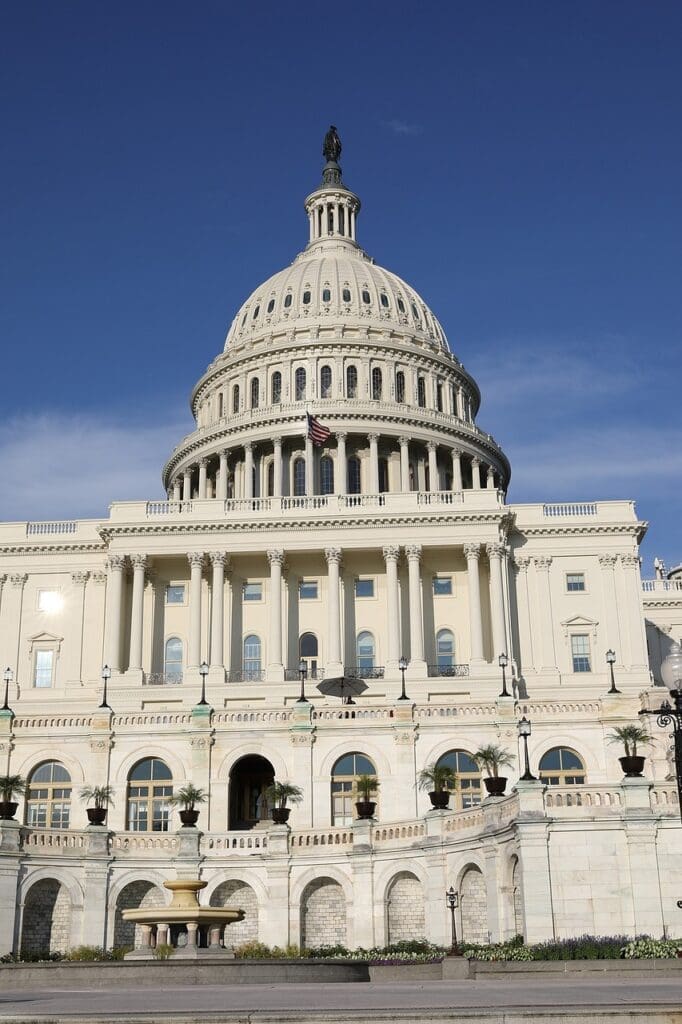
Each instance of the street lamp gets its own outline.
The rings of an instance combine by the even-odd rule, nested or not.
[[[303,659],[301,659],[298,668],[301,686],[300,693],[297,703],[308,703],[307,699],[305,695],[305,681],[307,674],[307,662]]]
[[[405,672],[408,665],[408,661],[404,655],[399,658],[398,666],[401,672],[402,678],[402,685],[401,694],[398,700],[404,701],[409,699],[406,694],[405,685]]]
[[[209,667],[206,661],[203,661],[200,666],[199,670],[202,682],[201,694],[201,698],[198,703],[198,706],[204,706],[208,704],[205,694],[205,690],[206,678],[209,671]]]
[[[643,709],[638,714],[656,716],[657,724],[663,728],[672,726],[673,730],[675,772],[678,794],[678,804],[682,818],[682,649],[678,643],[674,643],[668,655],[661,664],[661,678],[669,690],[674,703],[674,708],[668,700],[663,701],[658,709]]]
[[[10,683],[13,682],[13,672],[11,668],[7,667],[3,675],[5,686],[4,703],[1,710],[6,711],[11,711],[8,703],[9,687]]]
[[[502,671],[502,691],[499,697],[509,697],[510,695],[507,690],[506,683],[506,674],[505,670],[508,665],[509,661],[506,653],[499,654],[498,663]]]
[[[112,710],[107,700],[107,689],[108,681],[111,676],[111,670],[108,665],[104,665],[101,671],[101,677],[103,681],[103,698],[99,707]]]
[[[609,666],[611,683],[610,688],[608,691],[609,694],[620,694],[621,692],[615,687],[614,670],[614,664],[616,660],[616,653],[610,648],[606,653],[606,660]]]
[[[451,917],[451,946],[450,955],[455,956],[461,955],[457,940],[455,912],[458,906],[459,895],[452,886],[446,891],[446,903],[450,911]]]
[[[524,774],[520,777],[519,781],[537,781],[537,778],[531,773],[530,769],[528,749],[528,738],[531,734],[531,721],[524,716],[517,722],[517,731],[520,738],[522,738],[524,746]]]

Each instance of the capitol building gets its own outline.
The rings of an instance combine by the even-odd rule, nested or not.
[[[195,427],[172,451],[162,471],[166,499],[111,503],[107,519],[0,523],[0,661],[8,696],[0,716],[0,773],[26,779],[14,819],[0,820],[0,953],[57,951],[83,944],[112,947],[141,941],[123,910],[166,905],[168,879],[198,876],[207,882],[203,903],[245,910],[243,920],[226,928],[226,943],[371,946],[415,937],[446,945],[451,937],[446,890],[456,891],[458,935],[483,943],[523,935],[528,942],[582,934],[682,935],[681,827],[670,736],[652,720],[643,776],[624,777],[611,733],[663,699],[661,663],[682,632],[682,579],[673,572],[642,580],[639,546],[647,527],[630,500],[508,504],[511,466],[499,442],[486,431],[479,386],[451,349],[437,316],[411,286],[360,248],[360,198],[343,183],[336,132],[327,136],[321,184],[305,198],[308,242],[289,266],[264,280],[239,307],[218,353],[190,392]],[[447,807],[438,809],[418,782],[422,769],[445,764],[458,776]],[[477,750],[492,744],[508,754],[504,795],[490,795]],[[267,790],[275,779],[301,788],[287,824],[274,824]],[[189,783],[204,791],[197,828],[182,827],[171,796]],[[106,826],[89,826],[83,786],[111,786]],[[358,814],[358,777],[376,778],[371,817]]]

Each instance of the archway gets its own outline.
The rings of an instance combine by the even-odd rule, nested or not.
[[[416,876],[410,872],[401,872],[394,879],[388,891],[387,904],[387,928],[389,944],[407,940],[419,940],[425,938],[425,914],[422,884]]]
[[[226,926],[224,933],[225,946],[237,947],[247,942],[257,941],[259,936],[258,907],[257,897],[253,888],[247,883],[240,880],[228,880],[220,884],[213,892],[210,899],[210,906],[233,909],[242,909],[245,914],[244,918]]]
[[[463,941],[483,944],[489,941],[489,936],[487,926],[487,897],[484,877],[477,867],[471,866],[464,873],[460,885],[461,928]]]
[[[269,819],[269,809],[265,793],[268,786],[272,784],[275,774],[272,764],[260,755],[247,755],[236,762],[230,771],[229,798],[229,818],[228,829],[239,830],[250,829]]]
[[[42,879],[31,886],[25,900],[22,928],[21,951],[23,955],[33,955],[67,951],[71,945],[71,917],[72,907],[70,895],[66,887],[55,879]]]
[[[312,881],[305,887],[301,899],[301,948],[314,948],[322,946],[346,945],[347,940],[346,903],[343,889],[338,882],[328,877],[321,877]]]
[[[119,894],[116,903],[114,925],[114,947],[134,947],[141,943],[141,927],[133,922],[124,920],[122,914],[123,910],[145,908],[162,907],[167,904],[163,894],[158,886],[146,880],[137,880],[126,885]]]

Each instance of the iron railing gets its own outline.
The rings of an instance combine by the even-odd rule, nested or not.
[[[469,674],[469,664],[463,664],[443,665],[439,664],[429,664],[427,667],[428,677],[467,677]]]

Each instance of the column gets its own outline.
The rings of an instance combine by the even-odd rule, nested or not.
[[[228,487],[228,454],[227,450],[222,450],[219,455],[219,472],[217,484],[217,498],[223,501],[227,499]]]
[[[176,477],[173,482],[173,500],[178,501],[182,499],[182,482],[179,477]]]
[[[337,442],[337,454],[335,474],[335,493],[339,495],[345,495],[347,491],[347,463],[346,440],[347,436],[345,432],[337,432],[336,436]]]
[[[400,647],[400,615],[398,569],[398,562],[400,551],[398,546],[389,545],[382,548],[386,566],[387,604],[388,625],[387,636],[387,652],[386,669],[392,671],[396,671],[401,654]]]
[[[607,648],[611,648],[616,652],[618,665],[623,665],[623,651],[619,628],[614,572],[616,560],[616,556],[611,554],[599,555],[601,574],[603,601],[603,615],[606,628],[603,638]],[[606,671],[607,667],[603,659],[603,654],[599,652],[599,660],[597,660],[597,651],[592,651],[593,670]]]
[[[268,657],[267,681],[284,681],[284,669],[282,657],[282,571],[284,560],[284,552],[280,550],[268,550],[267,555],[270,566],[270,592],[269,599],[270,609],[269,622],[270,628],[268,646],[269,650]]]
[[[274,452],[273,469],[273,496],[277,498],[282,498],[283,467],[282,458],[282,438],[279,436],[273,438],[273,448]]]
[[[207,458],[201,458],[199,462],[199,476],[198,497],[204,500],[207,496]]]
[[[409,439],[404,436],[399,437],[400,453],[401,492],[408,493],[410,489],[409,460]]]
[[[378,450],[378,439],[379,435],[375,433],[371,433],[367,435],[370,447],[369,468],[369,480],[368,489],[369,493],[378,494],[379,490]]]
[[[410,661],[408,669],[409,676],[422,675],[425,670],[424,653],[423,620],[421,593],[420,564],[422,550],[421,545],[408,545],[405,549],[408,562],[410,638]]]
[[[340,570],[342,552],[340,548],[330,547],[325,549],[325,554],[328,570],[328,594],[327,598],[328,614],[328,628],[326,668],[326,675],[332,676],[343,673],[341,638]]]
[[[197,669],[201,662],[201,612],[203,552],[192,552],[187,555],[190,566],[190,586],[189,590],[190,620],[190,625],[187,662],[187,669]]]
[[[248,499],[253,498],[253,474],[254,466],[253,447],[252,443],[248,442],[244,446],[245,453],[244,466],[243,491],[243,496]]]
[[[458,386],[456,393],[456,414],[459,419],[464,419],[464,401],[463,390],[461,386]]]
[[[467,561],[468,593],[469,602],[471,662],[483,662],[483,641],[479,571],[480,543],[469,543],[464,545],[464,553]]]
[[[535,668],[533,637],[531,626],[531,614],[528,578],[529,557],[516,554],[514,558],[517,569],[515,592],[516,596],[516,605],[518,617],[519,647],[517,654],[517,659],[521,673],[526,674],[529,668]]]
[[[542,646],[542,665],[539,672],[555,674],[557,670],[554,640],[554,628],[552,614],[551,594],[549,573],[552,560],[552,556],[539,556],[533,558],[536,576],[540,631]]]
[[[452,490],[458,492],[463,490],[462,476],[461,459],[462,451],[456,448],[451,449],[452,467]]]
[[[121,664],[120,658],[122,610],[124,555],[110,555],[107,564],[108,577],[107,586],[107,636],[104,661],[113,671],[119,672]]]
[[[182,501],[189,501],[191,498],[191,468],[186,468],[183,473],[183,478]]]
[[[143,608],[146,555],[142,554],[135,554],[130,556],[133,567],[133,586],[132,591],[130,645],[129,671],[142,672],[143,617]]]
[[[495,489],[494,471],[492,466],[488,466],[487,472],[486,485],[487,489]]]
[[[431,441],[427,443],[429,474],[429,489],[431,492],[440,490],[437,461],[437,445]]]
[[[648,661],[645,626],[641,610],[641,595],[642,589],[639,557],[635,554],[624,554],[620,555],[623,588],[621,598],[618,603],[620,608],[624,609],[624,619],[629,625],[623,627],[623,632],[627,632],[629,639],[631,668],[640,668],[645,674],[648,669]]]
[[[212,566],[212,586],[211,629],[210,666],[211,673],[219,677],[219,681],[224,681],[224,576],[226,563],[229,559],[226,552],[211,552],[209,556]]]
[[[72,643],[71,655],[69,659],[68,680],[67,685],[81,686],[82,680],[82,667],[86,584],[90,574],[86,571],[71,572],[71,580],[74,593],[74,607]]]
[[[498,656],[502,653],[508,654],[505,624],[504,599],[502,569],[502,560],[505,552],[502,544],[494,543],[486,545],[490,568],[490,596],[493,639],[493,664],[497,661]]]
[[[472,460],[472,485],[474,489],[481,489],[481,481],[480,470],[481,460],[475,457]]]
[[[315,467],[314,458],[314,451],[312,439],[306,436],[305,443],[305,455],[306,495],[311,496],[315,493],[314,471]]]

